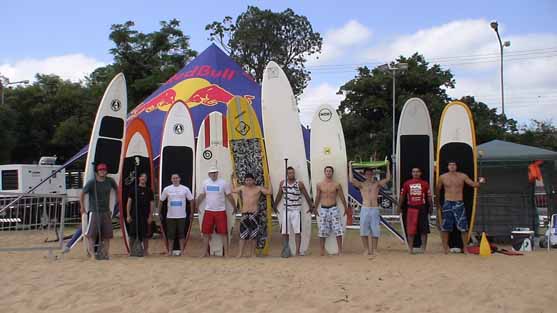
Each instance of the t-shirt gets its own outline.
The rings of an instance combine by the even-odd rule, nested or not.
[[[163,192],[161,193],[160,200],[163,201],[168,198],[168,207],[167,218],[186,218],[186,200],[193,200],[193,196],[189,188],[185,186],[181,185],[178,186],[170,185],[163,189]]]
[[[82,192],[88,194],[89,200],[89,206],[86,210],[94,212],[104,213],[110,211],[109,204],[111,189],[117,190],[117,186],[115,181],[111,177],[106,177],[104,181],[100,182],[95,179],[88,181],[83,188]]]
[[[401,193],[407,195],[407,204],[410,206],[420,206],[425,204],[427,198],[430,194],[430,189],[429,185],[425,180],[419,179],[410,179],[403,184],[403,188]]]
[[[209,178],[203,182],[202,189],[205,194],[205,210],[210,211],[226,211],[225,200],[226,202],[225,195],[231,194],[231,189],[230,185],[222,179],[218,179],[215,181]]]
[[[146,187],[142,187],[138,185],[137,188],[137,210],[141,217],[148,217],[150,206],[150,202],[154,199],[152,190]],[[131,200],[131,214],[134,219],[135,217],[135,206],[134,208],[136,198],[135,191],[135,187],[132,187],[129,193],[129,197]]]

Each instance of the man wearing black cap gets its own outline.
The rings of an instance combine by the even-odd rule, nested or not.
[[[85,214],[91,212],[89,216],[89,225],[87,233],[85,235],[88,239],[88,251],[91,256],[95,258],[94,244],[98,236],[100,236],[99,241],[103,250],[97,253],[97,259],[109,259],[109,245],[110,241],[113,237],[112,220],[112,214],[109,206],[110,200],[110,194],[112,189],[117,190],[117,184],[113,179],[107,176],[107,164],[101,163],[96,166],[96,173],[95,178],[87,182],[83,188],[80,196],[81,214]],[[85,207],[85,193],[89,198],[88,207]]]

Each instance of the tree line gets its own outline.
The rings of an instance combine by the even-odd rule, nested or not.
[[[181,29],[179,19],[160,22],[160,29],[146,33],[136,31],[134,21],[111,25],[109,36],[114,45],[110,52],[114,58],[113,63],[96,69],[79,82],[72,82],[53,75],[37,74],[33,84],[4,90],[5,104],[0,106],[0,143],[0,163],[34,163],[43,155],[57,155],[62,163],[87,144],[99,101],[107,85],[116,73],[123,72],[126,76],[128,91],[128,109],[132,109],[196,56],[197,52],[190,47],[190,38]],[[206,26],[210,39],[222,48],[258,82],[262,81],[263,69],[272,59],[284,68],[296,95],[300,95],[311,79],[311,73],[304,67],[308,56],[320,53],[323,39],[313,28],[308,18],[288,9],[281,12],[274,12],[250,6],[235,19],[228,16],[221,21],[212,22]],[[367,159],[374,151],[379,155],[390,155],[392,84],[391,75],[376,68],[361,67],[357,69],[357,76],[343,85],[338,90],[346,95],[339,108],[350,159]],[[437,64],[429,64],[423,56],[415,54],[408,57],[402,56],[393,61],[409,63],[407,73],[397,76],[397,114],[399,114],[405,101],[412,97],[421,97],[431,112],[434,132],[444,105],[451,100],[445,89],[455,87],[455,79],[450,70],[444,70]],[[474,114],[479,144],[494,139],[500,139],[557,150],[557,130],[551,121],[533,121],[529,126],[519,126],[516,121],[498,113],[471,95],[460,100],[469,105]]]

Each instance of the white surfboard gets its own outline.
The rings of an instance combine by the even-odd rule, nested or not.
[[[189,110],[183,102],[177,101],[168,112],[166,118],[162,135],[160,155],[159,180],[159,194],[161,194],[163,189],[167,186],[171,185],[171,175],[176,173],[180,175],[181,179],[181,184],[187,187],[191,190],[195,190],[195,154],[194,133],[192,119]],[[193,218],[193,213],[190,208],[186,221],[186,245],[189,235]],[[166,216],[161,216],[161,220],[166,220]],[[169,247],[171,251],[175,247]]]
[[[219,170],[218,177],[230,183],[232,171],[232,164],[228,142],[228,131],[226,123],[226,118],[219,112],[215,111],[210,113],[204,120],[200,127],[197,139],[196,164],[196,185],[198,189],[202,187],[203,182],[208,178],[208,171],[211,167],[215,167]],[[223,255],[224,240],[223,236],[214,233],[211,238],[210,245],[210,255]],[[228,226],[228,236],[230,241],[235,220],[234,212],[234,208],[227,199],[225,201]],[[205,207],[205,200],[199,204],[198,211],[200,229],[203,222]],[[198,196],[201,190],[197,190]]]
[[[331,106],[327,105],[321,105],[314,114],[311,125],[310,153],[311,161],[312,189],[315,196],[316,192],[316,184],[324,180],[324,168],[331,165],[334,169],[334,174],[333,179],[341,185],[343,190],[345,199],[347,198],[348,186],[347,159],[345,141],[342,127],[339,116]],[[335,236],[331,235],[326,240],[326,249],[329,254],[334,254],[338,253],[338,247]],[[346,215],[344,215],[345,209],[339,199],[337,199],[337,205],[341,212],[343,227],[346,230]]]
[[[127,113],[127,94],[125,77],[122,73],[118,73],[112,80],[108,86],[101,100],[93,126],[89,143],[88,152],[83,183],[85,184],[89,181],[95,179],[95,165],[99,163],[106,163],[108,167],[108,176],[118,182],[120,181],[121,164],[121,159],[123,148],[123,143],[125,136],[125,124]],[[117,192],[113,190],[110,196],[110,209],[113,213],[117,200]],[[87,214],[82,214],[82,228],[84,235],[87,232],[89,219]],[[88,211],[89,205],[89,198],[87,195],[84,200],[85,209]],[[85,248],[87,251],[87,243],[85,239]]]
[[[285,164],[284,159],[288,157],[288,166],[292,166],[295,170],[297,180],[303,183],[309,191],[310,183],[301,125],[296,100],[287,77],[282,69],[276,63],[271,61],[267,66],[263,74],[262,91],[262,114],[265,143],[271,181],[273,188],[274,199],[279,191],[280,181],[285,179]],[[300,252],[303,256],[308,249],[311,237],[311,213],[307,213],[310,207],[305,198],[302,195],[301,222],[302,230]],[[294,232],[290,229],[289,234],[291,252],[295,253],[296,249]],[[284,197],[277,209],[282,213],[285,207]]]
[[[433,163],[434,159],[432,126],[428,109],[425,103],[420,98],[411,98],[405,103],[400,116],[397,135],[396,158],[397,169],[396,178],[396,195],[400,195],[401,188],[404,182],[411,178],[411,173],[412,167],[419,167],[422,171],[422,178],[428,182],[431,190],[433,187]],[[401,229],[407,246],[408,247],[407,237],[404,225],[403,214],[400,214]]]

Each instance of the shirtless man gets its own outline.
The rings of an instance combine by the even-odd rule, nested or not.
[[[244,256],[244,252],[247,240],[247,248],[249,252],[249,257],[251,257],[255,247],[255,240],[259,230],[259,222],[257,216],[259,199],[261,195],[272,195],[272,187],[266,188],[255,185],[255,177],[249,173],[244,176],[244,186],[236,187],[232,189],[232,193],[240,193],[242,201],[241,213],[242,215],[240,223],[240,240],[238,257]]]
[[[442,187],[444,190],[444,202],[442,206],[442,225],[441,225],[443,249],[446,255],[449,251],[449,233],[452,232],[455,224],[457,228],[461,233],[461,237],[464,245],[463,253],[468,254],[466,249],[468,224],[463,197],[463,192],[464,184],[474,188],[479,188],[481,183],[484,183],[485,179],[482,177],[479,178],[479,182],[474,182],[465,174],[457,171],[457,165],[455,161],[448,161],[448,172],[440,176],[436,186],[436,192],[439,196]],[[437,205],[441,207],[439,202]]]
[[[386,187],[391,178],[390,168],[387,165],[387,171],[386,178],[379,180],[374,177],[373,169],[369,168],[365,168],[364,171],[365,181],[361,182],[353,178],[352,161],[349,164],[349,178],[354,187],[359,188],[363,201],[360,213],[360,234],[364,250],[364,255],[375,257],[378,245],[378,241],[380,234],[380,218],[379,207],[377,199],[380,187]],[[370,246],[369,239],[371,235],[371,244]]]
[[[316,194],[314,208],[320,207],[317,214],[320,220],[318,234],[320,238],[321,256],[325,256],[325,241],[332,231],[336,236],[338,248],[338,255],[342,255],[342,238],[344,232],[339,208],[337,206],[337,197],[339,197],[345,209],[344,216],[350,209],[347,204],[341,185],[332,179],[334,172],[333,166],[326,166],[324,169],[325,179],[316,185]]]

